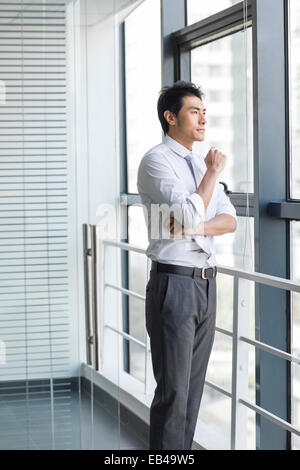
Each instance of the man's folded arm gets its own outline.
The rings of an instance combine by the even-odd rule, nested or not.
[[[222,214],[226,214],[231,215],[235,220],[237,225],[237,220],[236,210],[232,203],[231,203],[230,199],[226,194],[223,189],[223,186],[219,183],[219,179],[218,182],[218,194],[216,212],[215,216]]]
[[[149,154],[142,159],[138,173],[138,189],[139,193],[143,192],[152,200],[154,204],[158,204],[162,211],[169,209],[174,212],[174,216],[184,227],[192,229],[198,225],[205,219],[205,206],[202,198],[198,193],[189,194],[180,179],[176,177],[173,171],[163,160],[165,156],[157,154]]]

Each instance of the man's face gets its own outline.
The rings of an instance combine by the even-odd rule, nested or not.
[[[206,110],[200,98],[193,96],[185,96],[183,99],[183,104],[177,116],[173,115],[174,118],[171,123],[169,121],[169,130],[173,129],[172,130],[173,134],[184,140],[188,142],[203,141],[205,140],[206,112]]]

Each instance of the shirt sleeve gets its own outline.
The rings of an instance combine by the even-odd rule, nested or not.
[[[218,190],[217,198],[216,215],[224,214],[228,214],[235,218],[236,222],[237,220],[236,210],[235,208],[226,194],[223,189],[223,187],[219,182],[219,180],[217,180]]]
[[[158,204],[160,207],[164,205],[168,208],[174,211],[174,216],[185,228],[195,228],[205,217],[205,207],[202,197],[196,193],[190,194],[181,180],[177,176],[165,159],[164,155],[156,153],[151,153],[144,156],[141,162],[138,172],[138,178],[137,185],[140,195],[144,194],[150,199],[152,204]]]

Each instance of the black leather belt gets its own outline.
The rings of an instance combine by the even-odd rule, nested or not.
[[[167,273],[184,275],[194,277],[199,276],[203,279],[207,279],[216,277],[217,273],[217,266],[212,267],[200,268],[194,267],[196,268],[167,264],[159,263],[152,260],[152,270],[156,272],[163,272]]]

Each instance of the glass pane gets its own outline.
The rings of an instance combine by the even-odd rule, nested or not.
[[[300,199],[300,165],[299,161],[300,143],[300,56],[299,52],[300,48],[300,4],[299,0],[290,0],[290,95],[290,114],[291,136],[291,198]]]
[[[233,233],[228,233],[221,236],[215,236],[214,238],[216,249],[216,254],[217,264],[223,265],[254,271],[254,219],[251,217],[238,217],[238,222],[236,231]]]
[[[233,276],[223,274],[219,272],[217,275],[217,307],[216,326],[218,327],[232,332],[233,324]]]
[[[249,346],[248,353],[249,351],[248,362],[248,400],[253,403],[256,403],[256,379],[255,360],[256,348],[253,346]]]
[[[247,434],[247,449],[250,450],[256,450],[256,413],[248,408],[247,413],[248,413]]]
[[[142,248],[146,249],[148,244],[148,238],[146,225],[143,211],[142,206],[133,205],[128,207],[128,222],[129,242],[134,245]]]
[[[231,399],[215,390],[205,385],[201,402],[199,414],[199,421],[197,427],[197,431],[199,428],[199,436],[197,441],[206,448],[212,450],[230,449],[231,417]],[[195,433],[196,439],[198,435]]]
[[[188,25],[192,24],[205,18],[218,12],[230,7],[235,4],[240,2],[242,0],[211,0],[210,2],[195,0],[187,0],[187,7]]]
[[[292,354],[299,358],[300,358],[300,293],[292,293],[291,299],[292,317],[292,346],[291,350]],[[298,261],[300,258],[300,222],[291,222],[291,276],[294,281],[300,281],[300,270]],[[300,419],[300,366],[297,364],[293,364],[291,372],[292,378],[292,423],[299,427]],[[300,450],[300,438],[294,435],[293,436],[293,449]]]
[[[143,254],[129,252],[128,260],[129,266],[129,289],[141,295],[145,295],[145,288],[147,281],[147,257]],[[128,223],[129,243],[138,246],[146,248],[147,244],[147,238],[146,227],[142,208],[137,206],[132,206],[128,208],[128,214],[129,218]],[[144,312],[144,301],[134,297],[129,297],[129,334],[141,341],[146,343],[145,317]],[[144,367],[145,369],[145,350],[140,346],[130,341],[129,346],[129,371],[134,377],[142,381],[145,381]]]
[[[253,132],[252,89],[252,31],[249,27],[247,33],[239,32],[196,48],[191,53],[191,73],[192,81],[199,85],[205,93],[204,103],[207,109],[207,128],[206,141],[202,143],[195,143],[194,149],[205,156],[211,146],[214,146],[226,154],[228,158],[226,167],[221,174],[221,181],[225,181],[232,192],[253,193],[253,155],[252,136]]]
[[[155,145],[160,143],[162,139],[162,133],[156,110],[161,81],[160,4],[160,0],[146,0],[131,13],[125,22],[125,51],[126,63],[125,67],[126,99],[126,117],[128,180],[128,192],[137,193],[136,181],[138,165],[145,152]]]
[[[232,332],[233,328],[233,289],[234,287],[233,276],[225,274],[219,272],[217,276],[217,311],[216,326],[225,330]],[[254,286],[254,282],[245,280],[239,284],[241,302],[244,309],[248,308],[246,312],[249,318],[249,327],[248,336],[253,339],[255,339],[255,312],[254,297],[255,293]]]
[[[216,331],[215,336],[214,343],[207,370],[206,380],[210,381],[219,386],[230,392],[231,392],[232,372],[232,338],[228,336]]]

